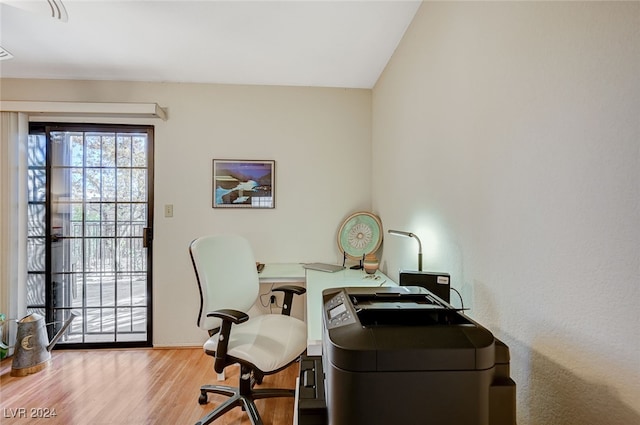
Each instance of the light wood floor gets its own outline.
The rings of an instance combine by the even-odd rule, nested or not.
[[[23,424],[62,425],[86,425],[193,424],[213,408],[227,399],[223,396],[209,395],[209,404],[202,406],[197,403],[200,385],[218,383],[213,367],[213,359],[203,353],[202,348],[186,349],[160,349],[72,351],[54,350],[51,366],[40,372],[24,377],[10,377],[11,359],[5,359],[0,364],[0,424],[5,425]],[[294,398],[257,400],[256,404],[265,425],[288,425],[293,423]],[[299,368],[297,362],[281,373],[265,376],[262,387],[294,388]],[[250,420],[240,408],[236,408],[212,424],[217,425],[250,425]],[[227,368],[225,385],[237,386],[238,367]],[[45,414],[55,408],[55,417],[35,419],[31,417]],[[25,417],[19,418],[23,411],[18,409],[24,409]]]

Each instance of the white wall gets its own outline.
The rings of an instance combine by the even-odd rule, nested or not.
[[[1,99],[112,102],[156,102],[169,109],[168,121],[145,120],[155,125],[155,234],[153,270],[154,342],[155,346],[200,345],[206,336],[196,326],[199,296],[188,252],[188,243],[199,235],[217,233],[239,233],[249,238],[259,262],[342,261],[336,243],[336,233],[343,220],[353,212],[370,209],[371,139],[371,91],[343,89],[108,82],[5,79],[1,81]],[[213,158],[244,159],[272,159],[276,161],[276,208],[271,210],[212,209],[211,204],[211,162]],[[174,204],[174,218],[163,218],[164,204]]]
[[[421,7],[373,92],[373,211],[379,214],[386,227],[416,232],[424,244],[425,270],[450,271],[454,286],[462,290],[471,316],[490,328],[510,346],[512,375],[518,386],[518,425],[600,424],[623,425],[640,422],[640,3],[524,2],[425,2]],[[387,236],[382,265],[393,279],[400,268],[416,268],[416,242]]]

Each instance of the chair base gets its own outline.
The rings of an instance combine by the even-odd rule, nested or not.
[[[208,401],[208,393],[214,393],[224,395],[230,397],[227,401],[215,409],[197,422],[196,425],[205,425],[209,424],[235,407],[241,407],[248,415],[253,425],[264,425],[254,402],[254,400],[265,398],[284,397],[291,397],[295,396],[295,390],[285,389],[252,389],[250,382],[247,392],[247,385],[243,385],[242,378],[240,388],[220,385],[206,385],[201,387],[201,393],[198,400],[199,404],[206,404]]]

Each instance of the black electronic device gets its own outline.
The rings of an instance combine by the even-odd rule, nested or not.
[[[394,423],[412,425],[515,425],[515,384],[509,376],[509,348],[494,337],[491,332],[424,288],[415,286],[393,287],[352,287],[323,290],[323,362],[329,425],[365,424],[370,425]]]
[[[450,275],[447,273],[442,273],[419,271],[415,271],[401,270],[399,273],[399,282],[400,286],[419,286],[426,289],[448,303],[450,302]]]
[[[297,403],[298,421],[298,425],[327,425],[327,409],[325,397],[324,378],[322,359],[320,356],[308,356],[302,355],[300,362],[300,371],[298,387],[298,398]]]

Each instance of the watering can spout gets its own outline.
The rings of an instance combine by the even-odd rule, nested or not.
[[[55,345],[65,332],[67,329],[71,324],[71,322],[79,315],[75,312],[71,311],[69,316],[61,328],[52,339],[49,344],[46,348],[46,350],[50,352]]]

